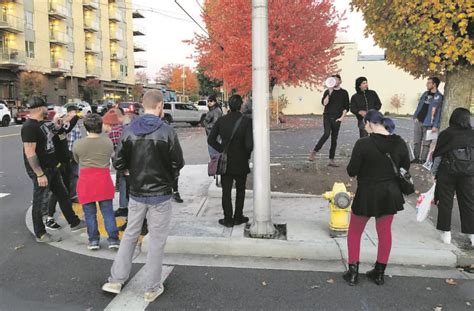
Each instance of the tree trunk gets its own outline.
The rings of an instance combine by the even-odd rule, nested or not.
[[[470,65],[469,66],[460,67],[460,68],[454,71],[447,73],[444,95],[441,128],[443,129],[449,126],[449,118],[454,110],[459,107],[463,107],[471,110],[471,113],[474,113],[474,66]]]

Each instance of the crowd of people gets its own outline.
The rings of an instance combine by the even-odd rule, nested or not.
[[[124,114],[119,108],[110,109],[103,117],[93,114],[84,117],[82,122],[88,136],[82,138],[78,109],[72,105],[64,116],[58,116],[51,122],[46,121],[47,105],[41,97],[34,97],[26,103],[31,113],[21,130],[26,171],[33,184],[33,198],[32,213],[34,233],[38,242],[59,242],[59,238],[48,233],[45,229],[58,230],[62,227],[53,219],[57,202],[73,232],[87,228],[89,250],[101,248],[96,209],[100,207],[108,237],[108,248],[118,250],[108,282],[102,286],[104,291],[118,294],[130,274],[132,257],[139,235],[149,233],[150,243],[146,266],[147,276],[145,300],[153,301],[164,291],[161,281],[161,266],[171,218],[171,201],[182,202],[178,189],[179,174],[184,165],[183,153],[175,130],[163,120],[163,96],[160,91],[150,90],[143,95],[144,114],[140,116]],[[321,102],[324,106],[324,133],[309,156],[312,162],[330,136],[329,166],[338,166],[335,157],[339,129],[349,111],[356,115],[360,139],[355,144],[347,169],[348,176],[357,177],[358,185],[353,203],[348,234],[349,268],[343,278],[351,285],[357,284],[361,235],[369,219],[375,217],[379,244],[375,268],[366,274],[377,284],[383,284],[384,271],[389,259],[392,242],[391,226],[395,214],[403,209],[404,197],[397,182],[398,174],[392,169],[409,171],[410,164],[423,162],[430,156],[433,162],[432,171],[437,181],[437,197],[439,212],[437,228],[442,231],[442,240],[450,244],[450,225],[454,194],[458,197],[461,212],[462,232],[468,234],[474,246],[474,164],[474,135],[468,110],[459,107],[452,115],[449,128],[439,134],[439,140],[427,140],[427,132],[437,133],[440,127],[443,97],[439,90],[439,79],[433,77],[428,79],[426,92],[422,95],[413,117],[415,124],[414,160],[410,158],[410,152],[404,139],[397,135],[394,121],[380,114],[382,104],[376,92],[368,89],[367,78],[361,77],[356,80],[356,93],[350,99],[347,91],[341,88],[342,78],[335,74],[335,85],[324,92]],[[250,97],[244,106],[242,96],[234,95],[229,98],[229,111],[225,116],[214,95],[208,98],[209,111],[204,121],[210,160],[218,158],[225,163],[225,171],[221,174],[223,218],[218,220],[219,225],[230,227],[246,224],[250,219],[243,214],[247,176],[250,172],[249,162],[253,148],[253,140]],[[79,219],[72,208],[73,201],[82,204],[86,222]],[[115,191],[119,191],[119,207],[114,211],[113,202]],[[128,217],[125,225],[117,228],[116,217]],[[235,208],[230,195],[235,181],[236,192]],[[110,163],[116,170],[115,186],[111,176]],[[124,230],[123,238],[119,241],[119,230]]]

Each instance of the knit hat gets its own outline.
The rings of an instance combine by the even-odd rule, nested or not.
[[[108,111],[107,112],[102,118],[103,124],[114,126],[122,123],[120,120],[118,115],[115,109],[112,109]]]
[[[26,105],[28,109],[32,109],[44,106],[46,107],[47,105],[46,101],[42,98],[38,96],[34,96],[27,101]]]
[[[367,81],[367,78],[365,77],[359,77],[356,79],[355,86],[356,92],[359,93],[361,92],[360,85],[365,81]]]

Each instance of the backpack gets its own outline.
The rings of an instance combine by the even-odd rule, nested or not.
[[[474,176],[474,146],[469,146],[465,147],[451,150],[446,154],[445,161],[445,167],[448,169],[449,173],[458,176]]]

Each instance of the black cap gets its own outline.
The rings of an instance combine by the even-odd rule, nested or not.
[[[47,107],[47,105],[46,101],[42,98],[38,96],[34,96],[27,101],[26,105],[28,109],[32,109],[44,106]]]

